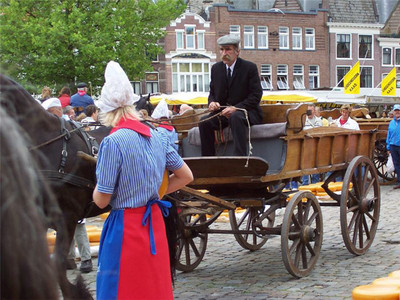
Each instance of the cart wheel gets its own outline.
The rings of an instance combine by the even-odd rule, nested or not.
[[[246,209],[242,216],[238,216],[235,210],[229,210],[229,218],[232,230],[238,230],[253,231],[253,222],[258,216],[264,212],[264,209],[260,207],[251,207]],[[239,244],[239,245],[248,250],[253,251],[260,249],[263,245],[267,242],[268,238],[260,237],[253,233],[238,233],[233,235]],[[275,210],[265,218],[268,225],[264,227],[273,227],[275,219]]]
[[[322,212],[317,199],[311,192],[305,191],[300,191],[295,194],[288,204],[285,211],[281,232],[281,238],[282,256],[285,266],[289,273],[298,278],[306,276],[311,272],[315,265],[319,256],[322,244],[323,232],[323,227]]]
[[[388,160],[388,155],[386,147],[386,141],[384,140],[379,140],[375,142],[375,146],[373,154],[373,162],[376,168],[378,175],[382,178],[388,181],[392,181],[396,178],[396,174],[393,170],[393,172],[387,172],[386,164]]]
[[[184,219],[185,219],[184,226],[180,226],[180,230],[178,236],[177,254],[177,258],[176,269],[183,272],[189,272],[195,269],[199,265],[203,258],[205,254],[207,245],[208,238],[208,234],[203,232],[199,232],[194,228],[190,228],[189,224],[193,224],[193,219],[197,219],[200,224],[206,222],[206,215],[186,215]],[[180,223],[182,222],[182,218],[180,218]]]
[[[347,249],[352,253],[356,255],[361,255],[365,253],[371,245],[375,236],[378,224],[380,208],[380,189],[377,172],[372,162],[368,157],[362,156],[357,156],[350,162],[345,175],[341,194],[340,213],[341,228],[343,239]]]

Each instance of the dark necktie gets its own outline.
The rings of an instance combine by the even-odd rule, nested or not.
[[[229,69],[228,67],[227,73],[228,83],[230,83],[232,78],[231,71],[230,67]]]

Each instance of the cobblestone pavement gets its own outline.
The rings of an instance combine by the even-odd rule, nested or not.
[[[374,279],[387,276],[391,271],[400,270],[400,191],[393,190],[393,186],[381,186],[381,211],[379,224],[374,243],[364,256],[355,256],[348,252],[343,242],[340,228],[339,207],[322,207],[324,227],[323,242],[320,256],[314,269],[308,277],[297,279],[293,278],[285,269],[281,256],[281,245],[279,236],[271,239],[258,251],[252,252],[244,249],[237,243],[232,235],[210,234],[204,259],[196,269],[189,273],[182,273],[178,272],[174,290],[175,299],[283,299],[350,299],[352,290],[357,286],[371,283]],[[96,270],[88,274],[82,274],[95,297],[95,290]],[[214,228],[229,228],[229,223],[215,223]],[[68,271],[68,276],[72,280],[79,271]],[[91,218],[88,223],[98,224],[101,218]],[[93,264],[97,264],[96,257]]]

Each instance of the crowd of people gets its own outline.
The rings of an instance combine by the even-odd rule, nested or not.
[[[99,148],[96,171],[97,184],[93,194],[93,202],[101,209],[111,204],[112,210],[104,225],[100,245],[97,274],[97,299],[128,298],[135,294],[138,298],[156,298],[162,295],[166,299],[173,299],[167,240],[163,219],[171,204],[160,199],[159,191],[165,170],[169,171],[167,193],[174,192],[193,180],[192,172],[178,153],[177,133],[167,120],[174,117],[165,100],[161,100],[150,116],[148,111],[136,111],[133,106],[140,98],[135,94],[127,76],[119,64],[112,61],[107,64],[105,72],[105,83],[101,91],[101,96],[97,107],[87,92],[87,85],[83,82],[76,85],[77,93],[71,96],[70,88],[66,86],[62,88],[57,98],[52,96],[50,88],[44,87],[40,99],[44,109],[62,118],[88,124],[88,130],[94,129],[93,124],[101,121],[104,125],[113,127],[111,134],[104,139]],[[250,153],[245,140],[248,126],[262,123],[262,113],[260,105],[262,90],[256,65],[239,57],[240,51],[240,41],[236,36],[227,35],[218,39],[222,61],[212,65],[208,109],[210,114],[204,117],[199,125],[202,156],[215,156],[214,134],[215,130],[231,126],[235,155],[246,156]],[[358,123],[351,117],[352,107],[344,104],[340,110],[341,115],[335,121],[321,117],[320,107],[309,104],[303,130],[310,130],[317,127],[331,126],[355,130],[360,130]],[[390,123],[387,138],[387,148],[393,158],[398,180],[395,190],[400,188],[400,104],[393,106],[393,118]],[[81,258],[81,272],[89,272],[93,269],[84,221],[80,221],[77,227],[69,256],[71,268],[75,268],[75,242],[77,243]],[[302,177],[303,184],[320,181],[320,175]],[[181,116],[193,108],[183,103],[177,115]],[[142,124],[143,119],[153,120],[158,129]],[[390,116],[388,111],[383,117]]]

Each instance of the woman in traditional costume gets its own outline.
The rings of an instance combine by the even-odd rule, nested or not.
[[[193,175],[189,168],[171,145],[165,134],[149,127],[139,121],[139,116],[132,104],[140,98],[135,94],[127,76],[118,63],[112,61],[106,66],[105,81],[98,106],[104,115],[104,124],[113,126],[111,134],[102,141],[99,151],[96,171],[97,183],[93,196],[94,201],[101,209],[111,204],[112,210],[104,225],[101,237],[98,263],[97,286],[97,299],[173,299],[168,247],[163,216],[168,214],[169,202],[161,201],[158,192],[166,168],[171,172],[166,193],[174,192],[193,180]]]

